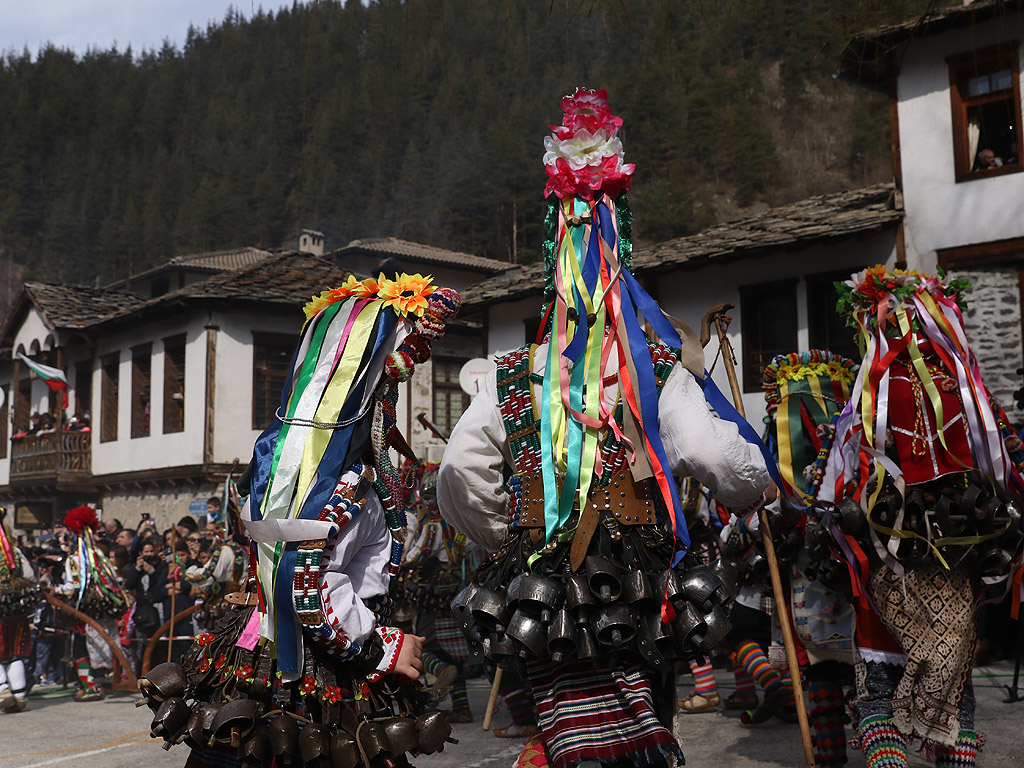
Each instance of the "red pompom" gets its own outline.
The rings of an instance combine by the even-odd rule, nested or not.
[[[99,527],[99,520],[94,509],[86,505],[82,505],[69,510],[66,514],[63,521],[64,525],[76,535],[80,535],[86,526],[90,528],[95,532]]]

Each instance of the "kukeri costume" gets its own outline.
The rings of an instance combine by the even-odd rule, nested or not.
[[[869,768],[906,765],[907,739],[918,738],[940,766],[974,766],[978,742],[970,675],[976,637],[975,596],[981,578],[990,583],[1006,578],[1021,541],[1017,505],[1024,492],[1024,482],[1002,434],[998,407],[993,407],[964,332],[962,281],[876,267],[853,276],[846,284],[839,305],[853,317],[866,355],[839,421],[818,499],[836,506],[823,517],[832,555],[847,565],[857,616],[859,731]]]
[[[405,752],[432,753],[441,750],[451,731],[440,712],[425,710],[427,696],[417,684],[382,678],[393,670],[406,635],[386,622],[391,606],[388,589],[401,561],[406,530],[402,482],[387,453],[394,445],[407,451],[394,423],[398,384],[429,356],[432,341],[443,335],[446,321],[458,310],[458,294],[417,275],[399,275],[396,280],[349,280],[339,288],[324,292],[306,306],[307,321],[285,383],[277,416],[255,444],[248,500],[241,514],[252,543],[248,591],[227,596],[232,607],[213,632],[201,634],[180,665],[159,665],[141,680],[140,686],[155,714],[152,733],[170,744],[183,741],[193,748],[189,766],[237,761],[254,766],[301,761],[304,765],[377,766],[404,764]]]
[[[10,536],[5,521],[6,509],[0,506],[0,710],[11,712],[24,710],[27,693],[26,663],[31,656],[32,640],[29,619],[40,600],[40,590],[28,559],[22,554]]]
[[[693,476],[714,490],[721,500],[742,507],[758,500],[769,482],[763,457],[739,434],[737,424],[713,416],[701,388],[714,386],[704,376],[702,351],[692,332],[670,321],[630,275],[630,214],[624,196],[634,167],[623,164],[617,131],[623,122],[609,111],[604,93],[581,90],[563,100],[563,124],[545,141],[549,199],[545,239],[549,341],[505,354],[453,431],[437,480],[441,515],[496,555],[481,570],[480,582],[459,594],[453,606],[482,639],[485,654],[502,666],[524,659],[540,717],[540,746],[532,742],[519,763],[535,760],[539,749],[559,768],[594,759],[602,764],[659,765],[682,757],[669,726],[675,703],[673,661],[708,652],[729,629],[721,601],[730,593],[711,569],[682,560],[689,542],[675,478]],[[649,342],[637,317],[641,313],[663,343]],[[736,411],[719,402],[717,412]]]
[[[64,524],[76,537],[71,551],[65,561],[64,582],[55,590],[69,604],[99,623],[111,638],[118,638],[117,619],[123,616],[128,608],[128,602],[123,592],[116,568],[104,554],[97,544],[95,536],[100,524],[95,510],[84,505],[69,510],[63,519]],[[83,624],[73,637],[73,654],[76,659],[80,688],[75,694],[76,701],[89,701],[101,698],[104,692],[93,677],[93,669],[111,669],[113,665],[112,651],[92,625]]]

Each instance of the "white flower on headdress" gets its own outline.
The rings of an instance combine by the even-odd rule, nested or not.
[[[598,130],[593,133],[582,127],[571,138],[560,140],[554,135],[547,136],[544,141],[545,151],[543,161],[545,165],[554,166],[559,158],[566,160],[572,170],[580,170],[588,166],[600,164],[603,158],[613,156],[621,159],[623,152],[621,140],[604,130]]]

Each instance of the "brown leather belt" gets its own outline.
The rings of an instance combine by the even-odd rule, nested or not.
[[[592,487],[586,503],[580,512],[578,525],[574,533],[570,556],[570,561],[574,571],[581,567],[591,540],[603,514],[611,517],[620,525],[654,525],[657,520],[651,480],[635,481],[629,473],[625,472],[614,477],[609,485],[604,487]],[[544,528],[544,491],[541,473],[522,474],[520,528]]]

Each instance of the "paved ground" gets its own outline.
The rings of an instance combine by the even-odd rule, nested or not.
[[[32,692],[28,711],[15,715],[0,715],[0,768],[38,768],[64,765],[83,768],[157,768],[183,766],[187,749],[181,745],[165,753],[154,740],[148,739],[149,709],[134,707],[137,695],[115,694],[100,702],[74,703],[69,691],[49,686]],[[797,726],[775,722],[756,728],[743,727],[732,713],[715,712],[677,717],[677,731],[691,768],[728,766],[739,768],[796,767],[804,765]],[[1005,704],[1006,686],[1012,682],[1012,666],[1006,662],[975,670],[979,725],[988,732],[988,746],[978,764],[984,768],[1024,766],[1024,703]],[[416,759],[417,768],[508,768],[521,748],[517,741],[499,739],[481,729],[480,722],[489,689],[483,679],[471,681],[471,701],[478,722],[454,726],[459,745],[449,745],[442,754]],[[849,768],[863,768],[864,762],[860,753],[851,753]],[[506,725],[510,719],[503,708],[494,719],[494,726]],[[718,671],[720,681],[732,680],[730,675]],[[723,696],[731,692],[731,686],[721,684]],[[916,758],[912,766],[928,765]]]

